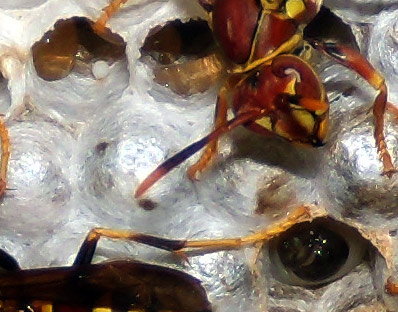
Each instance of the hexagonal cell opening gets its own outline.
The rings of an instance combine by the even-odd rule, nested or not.
[[[191,20],[185,23],[180,20],[176,20],[166,23],[163,27],[157,26],[150,30],[141,49],[142,56],[149,55],[159,64],[166,65],[172,64],[177,62],[181,63],[188,58],[197,58],[205,56],[212,52],[216,48],[211,29],[209,27],[207,22],[203,20]]]
[[[161,85],[166,86],[179,95],[189,95],[205,91],[213,85],[221,75],[223,68],[216,44],[214,40],[212,32],[205,20],[191,20],[187,22],[183,22],[180,20],[174,20],[161,27],[157,26],[150,31],[141,49],[142,61],[153,67],[154,81]]]
[[[0,219],[1,224],[7,223],[10,217],[14,220],[13,227],[16,233],[25,233],[35,231],[35,224],[39,223],[48,230],[56,228],[58,224],[62,223],[65,216],[70,211],[68,206],[72,191],[70,170],[69,172],[71,155],[70,146],[74,144],[72,138],[64,129],[60,129],[51,123],[37,122],[21,122],[12,124],[9,128],[11,157],[8,165],[7,185],[10,189],[6,191]],[[58,145],[53,143],[63,140],[64,144]],[[47,217],[46,221],[42,219],[43,214]],[[20,208],[23,214],[17,212]]]
[[[30,97],[35,107],[42,111],[46,111],[52,113],[50,117],[63,122],[85,121],[93,116],[96,112],[101,111],[119,100],[122,93],[129,85],[129,73],[127,65],[127,58],[125,52],[126,44],[120,36],[107,29],[98,34],[93,31],[93,22],[86,18],[74,17],[69,19],[56,21],[54,29],[45,33],[41,40],[35,43],[32,48],[33,59],[29,69],[32,74],[28,76],[26,92]]]
[[[275,278],[283,283],[302,286],[308,288],[314,288],[321,287],[334,281],[339,279],[350,272],[358,265],[364,261],[365,257],[372,252],[369,242],[364,239],[356,229],[329,218],[319,218],[309,222],[305,222],[296,224],[270,241],[269,253],[272,265],[271,269]]]
[[[106,67],[117,61],[126,59],[125,50],[126,44],[120,36],[107,29],[102,33],[98,34],[92,29],[93,22],[84,17],[74,17],[69,19],[56,21],[54,29],[47,32],[43,35],[42,39],[34,44],[32,48],[33,63],[38,76],[45,80],[51,81],[61,79],[67,76],[72,71],[88,75],[92,74],[97,79],[104,78],[106,71]]]

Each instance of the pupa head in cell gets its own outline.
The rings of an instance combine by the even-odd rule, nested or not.
[[[282,282],[287,284],[308,287],[318,287],[332,282],[347,274],[357,266],[363,259],[369,245],[363,237],[354,229],[344,224],[328,218],[319,218],[311,222],[306,222],[297,224],[276,238],[270,241],[270,253],[273,275],[277,279]]]

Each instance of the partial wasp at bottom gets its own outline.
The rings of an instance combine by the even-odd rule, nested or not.
[[[148,235],[131,232],[116,231],[101,228],[91,230],[82,245],[72,266],[64,267],[22,270],[15,259],[4,251],[0,250],[0,312],[7,312],[117,312],[211,312],[211,306],[207,298],[206,292],[199,280],[181,271],[157,265],[130,260],[116,260],[95,264],[91,264],[98,241],[102,237],[132,240],[168,250],[178,249],[183,242],[162,239]]]
[[[80,248],[72,266],[24,270],[20,268],[15,259],[4,251],[0,251],[0,312],[87,312],[91,311],[168,312],[210,312],[213,308],[209,301],[206,291],[199,280],[184,272],[158,265],[131,260],[113,260],[93,264],[92,260],[99,241],[101,237],[131,241],[151,246],[174,253],[186,261],[190,255],[200,256],[205,253],[249,247],[259,248],[264,243],[268,243],[273,276],[286,284],[313,288],[328,284],[347,274],[363,260],[368,244],[357,231],[343,224],[327,218],[313,216],[310,207],[299,206],[284,218],[274,222],[267,228],[242,237],[198,240],[173,240],[130,231],[96,228],[90,231]]]

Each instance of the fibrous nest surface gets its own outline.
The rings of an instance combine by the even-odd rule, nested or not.
[[[219,157],[211,169],[202,174],[199,181],[192,182],[186,176],[186,170],[193,160],[184,163],[153,187],[144,201],[137,201],[132,194],[138,184],[162,161],[211,130],[215,101],[222,79],[213,81],[203,90],[174,89],[157,74],[160,58],[142,51],[147,37],[170,21],[207,20],[206,14],[196,2],[179,0],[129,2],[109,21],[109,36],[115,40],[110,53],[91,49],[87,42],[95,40],[66,31],[64,38],[79,42],[72,54],[79,56],[70,63],[60,60],[65,67],[60,77],[41,74],[33,47],[60,24],[76,19],[83,24],[96,20],[107,1],[58,1],[2,0],[0,11],[0,109],[9,130],[11,151],[8,174],[8,188],[0,208],[0,246],[18,259],[23,268],[63,265],[71,264],[81,242],[88,231],[95,226],[129,229],[170,238],[217,238],[241,236],[266,227],[298,206],[307,205],[327,216],[327,228],[346,239],[350,255],[340,276],[314,286],[291,279],[274,243],[264,245],[259,251],[251,248],[198,255],[189,259],[189,266],[163,252],[134,244],[101,242],[98,255],[106,258],[129,257],[180,268],[202,280],[215,310],[223,311],[398,311],[398,300],[384,293],[384,284],[388,277],[397,273],[398,175],[389,179],[380,175],[382,168],[375,146],[370,108],[375,94],[365,82],[344,68],[323,58],[313,64],[325,85],[331,103],[331,131],[326,145],[316,149],[302,148],[276,138],[264,138],[239,128],[222,139]],[[390,102],[398,101],[396,54],[398,50],[397,39],[398,12],[395,1],[330,1],[324,3],[352,28],[362,52],[387,79]],[[397,166],[398,155],[398,126],[395,119],[387,114],[385,130],[389,149]],[[363,250],[354,246],[357,237]],[[67,58],[67,47],[59,48]]]

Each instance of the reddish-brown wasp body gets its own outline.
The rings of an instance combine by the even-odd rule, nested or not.
[[[305,23],[313,18],[318,10],[316,1],[306,1],[306,10],[298,14],[294,15],[294,11],[289,11],[283,12],[278,10],[283,1],[273,1],[273,4],[264,1],[260,5],[260,1],[254,0],[243,1],[237,0],[230,0],[228,1],[212,1],[213,5],[208,4],[205,8],[212,13],[212,26],[214,34],[219,43],[221,48],[230,61],[239,64],[250,64],[257,60],[272,53],[296,34],[298,33],[300,25]],[[289,14],[294,16],[285,16]]]
[[[384,114],[387,104],[387,89],[383,78],[357,50],[335,43],[325,42],[316,37],[304,36],[305,28],[320,11],[323,0],[199,0],[200,5],[209,13],[210,25],[224,57],[230,76],[219,92],[217,103],[214,130],[208,136],[194,143],[164,162],[141,183],[135,193],[136,197],[140,196],[159,179],[172,169],[201,149],[206,147],[202,156],[188,171],[189,178],[194,179],[199,172],[206,168],[217,153],[217,141],[220,136],[239,125],[243,125],[254,131],[268,135],[273,133],[290,141],[315,146],[322,145],[328,129],[328,112],[329,104],[322,85],[306,59],[306,54],[295,56],[295,52],[301,49],[306,42],[312,47],[362,76],[377,92],[373,107],[376,145],[384,167],[383,173],[390,177],[396,171],[386,146],[384,134]],[[107,21],[127,0],[115,0],[106,8],[104,13],[94,26],[97,31],[102,31]],[[228,97],[231,93],[235,118],[227,120]]]
[[[154,311],[197,312],[210,312],[211,308],[206,293],[199,280],[183,272],[161,266],[130,260],[121,260],[90,264],[98,241],[101,236],[134,240],[160,248],[170,250],[181,248],[184,241],[172,241],[132,232],[125,232],[102,229],[94,229],[89,233],[78,254],[74,263],[71,267],[64,267],[40,269],[21,270],[15,260],[5,252],[0,250],[0,266],[3,270],[0,275],[0,312],[18,312],[22,311],[39,312],[81,312],[104,311],[137,311],[150,312]]]

